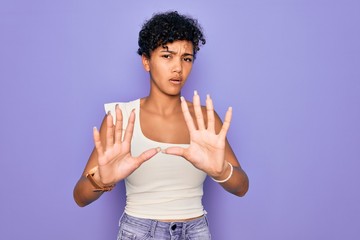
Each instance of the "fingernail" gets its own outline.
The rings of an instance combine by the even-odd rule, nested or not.
[[[119,104],[117,104],[116,103],[115,108],[119,108]]]
[[[111,113],[111,111],[109,111],[108,110],[107,115],[110,115]]]
[[[210,95],[208,94],[206,95],[207,99],[210,99]]]
[[[185,98],[182,96],[180,97],[181,101],[185,101]]]
[[[194,95],[198,95],[198,94],[197,90],[194,90]]]

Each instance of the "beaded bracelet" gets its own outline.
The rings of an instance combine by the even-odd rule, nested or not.
[[[233,168],[232,164],[230,164],[227,160],[228,165],[229,163],[230,169],[230,173],[228,177],[226,179],[222,180],[217,180],[213,178],[212,178],[215,182],[219,183],[223,183],[229,180],[231,177],[233,173]]]

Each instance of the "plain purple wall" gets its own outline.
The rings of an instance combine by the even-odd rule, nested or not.
[[[200,51],[191,76],[183,94],[189,98],[195,88],[204,99],[206,92],[214,97],[216,110],[222,117],[228,105],[233,105],[234,113],[229,139],[240,162],[250,177],[250,190],[244,198],[238,198],[226,192],[210,180],[206,180],[204,202],[208,212],[213,236],[215,240],[262,239],[300,240],[337,239],[360,239],[360,173],[360,1],[340,0],[269,0],[209,1],[205,0],[159,1],[31,0],[0,0],[0,105],[1,109],[0,148],[0,239],[17,239],[93,239],[116,239],[118,221],[124,206],[124,187],[120,184],[117,188],[86,208],[77,208],[72,197],[72,190],[81,173],[93,146],[92,139],[92,126],[99,126],[103,115],[103,103],[113,101],[127,101],[146,95],[148,90],[148,76],[142,69],[137,51],[137,34],[143,22],[155,12],[167,10],[178,10],[198,18],[205,31],[208,42]]]

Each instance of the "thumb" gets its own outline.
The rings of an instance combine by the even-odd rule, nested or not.
[[[163,149],[162,152],[166,154],[175,155],[184,157],[185,153],[185,149],[181,147],[168,147],[170,148]]]
[[[142,163],[148,160],[161,151],[162,150],[158,147],[158,148],[149,149],[149,150],[145,151],[140,155],[136,158],[138,159],[140,163]]]

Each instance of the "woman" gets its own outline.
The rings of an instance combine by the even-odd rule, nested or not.
[[[141,57],[143,66],[150,76],[150,93],[146,97],[125,103],[111,103],[105,105],[106,114],[99,132],[95,127],[93,132],[95,146],[82,175],[74,189],[74,199],[79,206],[86,206],[100,197],[104,192],[109,191],[120,181],[125,180],[127,200],[125,210],[120,221],[120,229],[118,239],[195,239],[210,239],[207,218],[202,204],[203,184],[207,174],[226,190],[238,196],[243,196],[247,192],[249,182],[246,174],[240,166],[227,140],[226,135],[230,125],[232,110],[228,109],[223,124],[213,109],[213,102],[208,94],[205,107],[200,106],[200,98],[195,90],[192,104],[181,97],[181,90],[190,74],[197,51],[205,41],[201,29],[196,20],[173,11],[155,15],[144,24],[139,34],[139,46],[138,53]]]

